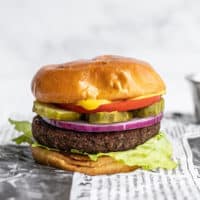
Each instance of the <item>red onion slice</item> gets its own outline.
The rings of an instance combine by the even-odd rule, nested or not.
[[[161,112],[159,115],[152,117],[143,118],[139,118],[124,122],[108,124],[92,124],[80,121],[70,122],[72,121],[60,121],[51,119],[43,118],[45,122],[46,122],[51,125],[60,128],[70,130],[81,132],[109,132],[122,131],[146,127],[151,126],[161,121],[163,115]]]

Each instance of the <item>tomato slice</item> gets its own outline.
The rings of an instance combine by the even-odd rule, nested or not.
[[[114,101],[112,103],[100,105],[99,107],[93,110],[87,110],[82,107],[75,104],[59,104],[59,106],[65,109],[81,113],[90,113],[103,112],[122,111],[134,110],[145,107],[151,105],[156,102],[160,101],[161,97],[162,96],[153,96],[155,97],[150,97],[143,99],[130,100]]]

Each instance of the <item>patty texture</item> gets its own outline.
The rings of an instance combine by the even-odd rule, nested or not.
[[[64,151],[70,151],[71,149],[75,149],[80,151],[89,153],[108,152],[121,151],[135,148],[138,145],[142,144],[149,139],[158,133],[160,128],[160,123],[148,127],[131,130],[115,132],[105,132],[97,133],[93,132],[88,133],[84,132],[79,132],[68,130],[61,129],[48,124],[41,117],[37,116],[33,119],[32,126],[32,132],[34,137],[37,142],[50,148],[55,148]]]

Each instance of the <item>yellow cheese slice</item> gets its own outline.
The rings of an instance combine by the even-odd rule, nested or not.
[[[137,97],[128,99],[131,100],[136,100],[140,99],[149,98],[155,96],[160,96],[165,94],[166,92],[167,91],[162,91],[157,93],[146,95],[141,96]]]
[[[76,105],[80,106],[87,110],[93,110],[104,104],[107,104],[112,102],[104,99],[88,99],[86,100],[81,100],[76,103]]]
[[[105,99],[87,99],[85,100],[81,100],[76,103],[76,105],[80,106],[85,109],[88,110],[94,110],[98,108],[100,106],[106,104],[112,103],[113,102]],[[135,100],[142,99],[155,96],[159,96],[165,94],[165,91],[161,91],[161,92],[154,94],[144,95],[139,97],[127,99],[128,100]]]

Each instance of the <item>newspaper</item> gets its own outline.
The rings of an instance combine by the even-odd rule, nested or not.
[[[17,146],[12,144],[11,138],[18,135],[8,123],[0,126],[0,199],[49,199],[53,199],[90,200],[122,200],[143,199],[147,200],[156,199],[160,200],[189,199],[200,199],[200,125],[191,124],[188,119],[184,120],[180,115],[178,118],[170,117],[163,119],[161,130],[166,133],[174,148],[174,159],[179,163],[177,168],[171,171],[161,170],[149,171],[139,170],[129,173],[99,176],[89,176],[78,173],[71,174],[67,172],[44,166],[38,164],[33,161],[30,150],[27,146]],[[19,119],[30,119],[21,117]]]
[[[74,174],[70,198],[72,200],[109,200],[150,199],[166,200],[183,199],[200,199],[200,126],[194,125],[190,125],[178,120],[164,119],[162,123],[161,131],[162,130],[166,132],[174,147],[174,158],[178,163],[178,167],[174,170],[170,171],[162,170],[151,171],[139,170],[129,173],[99,176],[88,176],[83,174],[77,173]]]

